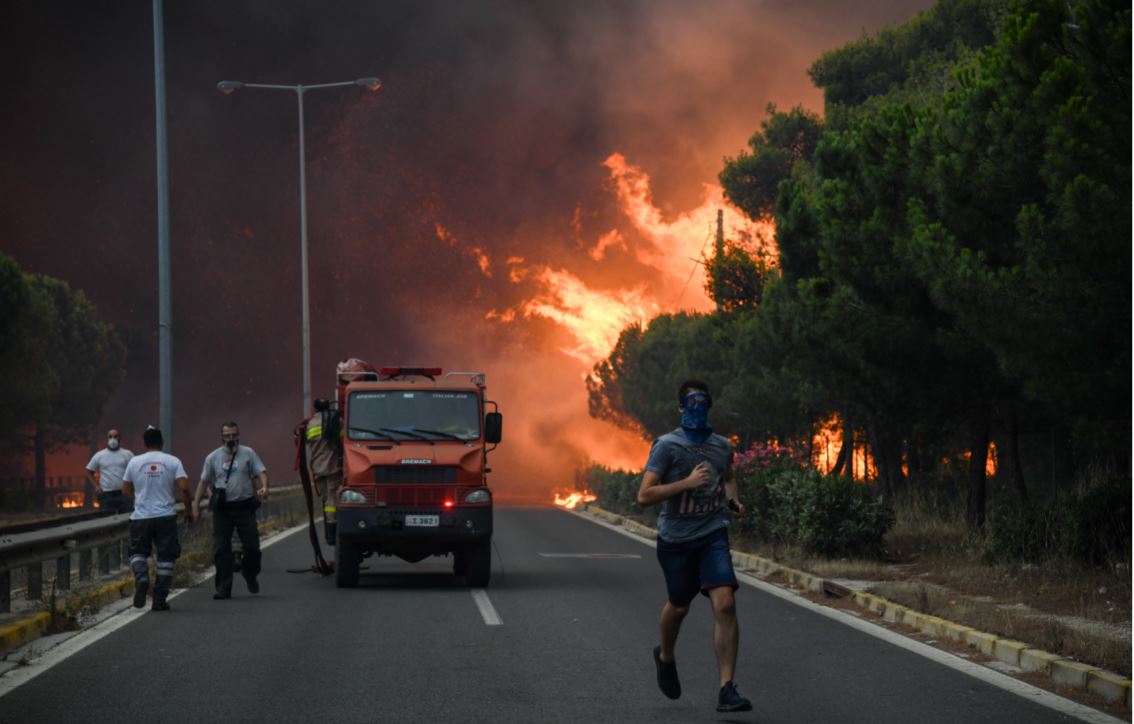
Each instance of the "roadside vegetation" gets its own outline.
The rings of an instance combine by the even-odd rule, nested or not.
[[[591,414],[653,438],[676,426],[676,386],[685,378],[704,379],[715,395],[710,421],[737,443],[741,493],[749,513],[733,527],[738,539],[754,551],[823,575],[871,581],[902,603],[1130,674],[1131,412],[1131,106],[1130,101],[1131,7],[1116,0],[941,0],[910,21],[822,54],[808,72],[824,94],[824,114],[770,108],[744,150],[726,161],[719,177],[729,199],[753,219],[770,223],[775,239],[721,237],[705,262],[707,291],[718,307],[712,314],[666,314],[623,330],[617,344],[587,379]],[[636,508],[638,473],[591,468],[585,479],[602,506],[652,523],[657,511]]]

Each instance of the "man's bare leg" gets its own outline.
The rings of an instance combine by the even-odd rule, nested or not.
[[[733,680],[738,650],[739,630],[736,614],[734,591],[730,586],[723,586],[711,589],[709,593],[714,612],[714,643],[720,675],[720,683],[722,687],[728,682]],[[663,638],[662,650],[664,657],[665,647]]]
[[[676,606],[667,600],[662,610],[659,624],[660,632],[660,649],[659,658],[664,662],[668,663],[674,661],[674,651],[679,631],[682,623],[689,610],[688,606]]]

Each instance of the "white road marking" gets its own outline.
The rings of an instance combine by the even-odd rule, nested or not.
[[[642,555],[636,554],[606,553],[539,553],[539,556],[546,558],[572,558],[595,559],[641,559]]]
[[[40,655],[35,655],[37,640],[24,645],[23,649],[29,653],[29,662],[12,669],[0,677],[0,698],[85,648],[126,625],[149,613],[149,609],[135,609],[129,597],[105,607],[120,609],[101,621],[54,646]],[[306,522],[272,536],[264,541],[261,546],[262,550],[309,526]],[[191,588],[214,576],[211,566],[194,578]],[[189,588],[171,590],[167,600],[172,600]]]
[[[813,602],[790,590],[786,590],[743,572],[736,571],[738,581],[897,646],[910,652],[924,657],[989,684],[1061,713],[1092,724],[1126,724],[1125,721],[1026,683],[1011,676],[923,643],[839,609],[829,608]],[[578,512],[567,510],[572,514],[656,549],[656,542],[642,537],[620,527]]]
[[[470,592],[475,603],[486,625],[491,626],[498,626],[503,625],[501,618],[493,606],[484,589],[472,589]]]

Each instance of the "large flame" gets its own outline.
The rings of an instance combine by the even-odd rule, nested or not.
[[[555,505],[569,509],[573,509],[580,503],[588,503],[597,500],[597,496],[589,491],[571,491],[557,490],[553,492]]]

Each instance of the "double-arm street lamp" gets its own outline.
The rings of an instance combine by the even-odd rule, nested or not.
[[[295,85],[248,83],[237,81],[220,81],[216,89],[227,96],[240,89],[260,89],[293,91],[296,95],[298,103],[299,134],[300,222],[301,263],[303,387],[303,414],[305,418],[311,414],[310,369],[310,333],[308,279],[308,254],[305,169],[304,114],[304,94],[308,91],[317,89],[354,86],[365,88],[371,91],[377,91],[381,86],[381,80],[371,77],[349,81],[309,85]]]

